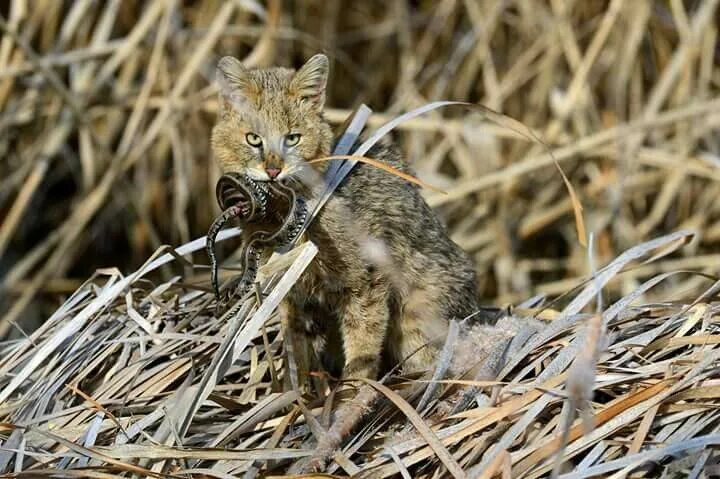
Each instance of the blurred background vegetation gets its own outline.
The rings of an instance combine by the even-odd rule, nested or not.
[[[635,269],[610,285],[609,295],[631,290],[642,277],[665,270],[698,269],[715,276],[720,269],[720,61],[718,0],[503,0],[373,1],[332,0],[262,1],[6,0],[0,8],[0,336],[32,330],[100,267],[130,273],[163,245],[177,246],[204,235],[215,213],[214,184],[218,175],[210,157],[209,134],[216,114],[215,63],[229,53],[251,66],[297,66],[320,50],[332,59],[327,118],[337,126],[362,102],[374,109],[371,127],[432,100],[462,100],[479,103],[520,121],[550,146],[581,200],[588,231],[593,233],[593,261],[578,240],[570,196],[547,150],[508,124],[453,106],[405,124],[393,134],[421,178],[447,191],[445,195],[427,191],[427,199],[443,215],[455,239],[475,257],[485,302],[509,304],[539,293],[557,295],[578,284],[591,271],[635,243],[678,228],[695,228],[699,233],[692,246],[649,267]],[[703,279],[692,275],[668,283],[679,292],[698,287]],[[206,270],[196,269],[183,280],[207,285]],[[192,261],[206,265],[204,254],[196,254]],[[164,278],[184,272],[166,268]]]

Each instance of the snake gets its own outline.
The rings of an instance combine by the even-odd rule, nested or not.
[[[230,296],[245,296],[255,282],[262,252],[269,248],[275,249],[291,245],[300,234],[307,218],[307,204],[292,189],[280,182],[265,182],[256,180],[245,174],[237,173],[226,173],[220,177],[216,185],[216,199],[223,212],[212,222],[207,235],[206,249],[210,262],[212,287],[217,300],[221,299],[218,274],[218,263],[215,251],[216,238],[220,231],[229,220],[238,219],[244,225],[243,240],[240,252],[242,274],[230,283],[236,287]]]

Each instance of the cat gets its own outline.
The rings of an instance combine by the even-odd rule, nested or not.
[[[478,311],[476,271],[470,258],[450,237],[435,212],[427,205],[416,185],[373,166],[359,162],[347,176],[306,231],[306,237],[318,247],[318,254],[282,304],[281,312],[301,378],[305,378],[309,369],[320,365],[341,378],[377,378],[380,371],[401,363],[404,371],[423,371],[431,367],[444,343],[450,320],[467,318]],[[312,160],[332,154],[333,131],[323,114],[329,70],[328,57],[318,53],[296,71],[286,68],[247,69],[234,57],[224,57],[218,62],[217,79],[220,86],[219,118],[212,131],[212,153],[223,173],[242,173],[258,181],[278,181],[294,189],[298,195],[310,201],[323,189],[322,178],[328,162],[308,163]],[[380,142],[365,155],[411,175],[412,169],[389,141]]]

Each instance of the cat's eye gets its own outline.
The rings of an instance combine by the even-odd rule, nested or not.
[[[284,143],[286,147],[292,147],[296,145],[300,142],[301,136],[300,134],[287,134],[284,139]]]
[[[260,147],[262,144],[262,138],[258,135],[254,133],[250,132],[246,134],[246,140],[249,145],[255,147]]]

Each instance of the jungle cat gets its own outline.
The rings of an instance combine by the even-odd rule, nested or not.
[[[405,371],[430,369],[444,341],[450,318],[462,319],[478,311],[475,269],[467,254],[450,239],[444,226],[424,200],[416,185],[371,165],[359,163],[342,182],[305,233],[318,248],[318,254],[281,306],[284,325],[290,329],[295,359],[302,374],[319,365],[344,378],[376,378],[383,367],[401,362]],[[219,118],[212,132],[212,152],[223,173],[241,173],[259,181],[283,182],[308,201],[322,190],[324,172],[329,162],[309,163],[313,159],[330,155],[334,140],[332,131],[323,114],[329,65],[326,55],[316,54],[297,71],[285,68],[247,69],[234,57],[221,58],[217,70],[220,98]],[[412,170],[388,141],[372,147],[367,156],[412,175]]]

